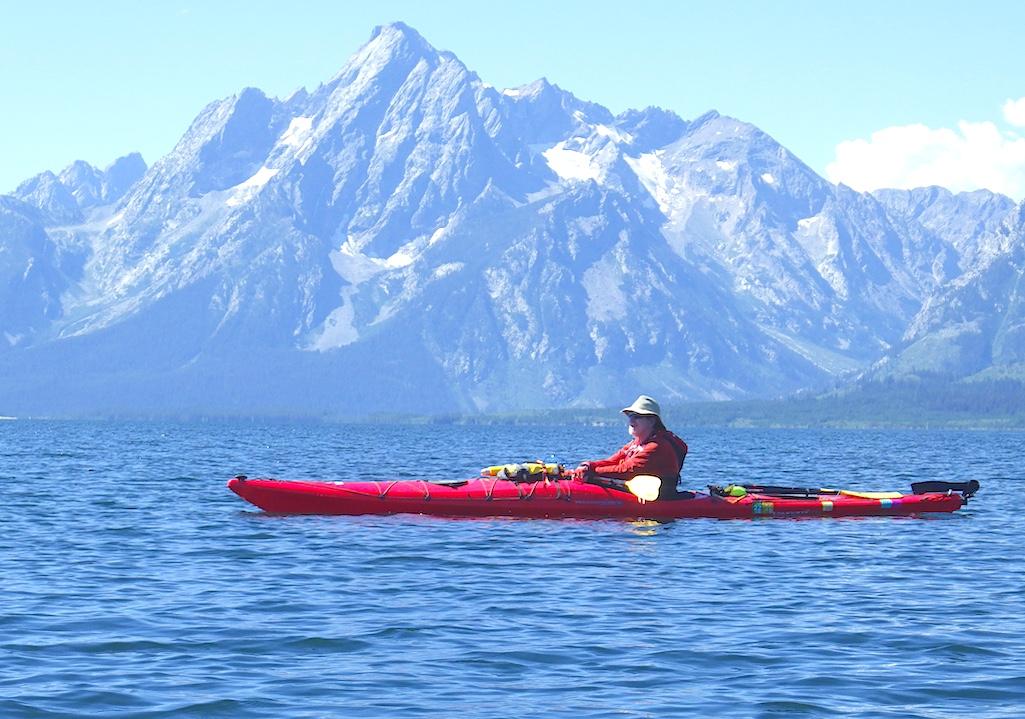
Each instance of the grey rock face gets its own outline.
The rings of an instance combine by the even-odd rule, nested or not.
[[[147,167],[142,155],[138,153],[131,153],[116,160],[104,170],[102,178],[101,192],[100,196],[103,203],[115,203],[123,197],[145,174]]]
[[[999,228],[986,237],[999,251],[990,251],[982,265],[971,269],[930,298],[909,326],[899,351],[888,357],[875,369],[875,375],[898,376],[928,372],[961,378],[996,369],[1025,366],[1025,202],[1007,216]]]
[[[880,190],[873,194],[896,220],[913,227],[917,226],[935,236],[952,247],[959,262],[959,270],[964,271],[985,261],[994,254],[1006,250],[1000,243],[999,229],[1014,207],[1013,201],[1006,197],[986,190],[957,193],[936,186],[912,190]]]
[[[82,224],[89,210],[96,207],[116,203],[145,174],[146,166],[141,154],[133,153],[120,158],[102,171],[83,161],[76,161],[63,170],[58,177],[51,172],[45,172],[23,183],[16,190],[13,196],[41,211],[43,222],[49,226],[60,226]]]
[[[103,174],[95,168],[83,161],[76,161],[62,171],[59,176],[59,181],[73,196],[80,210],[100,204],[104,201],[103,192]]]
[[[14,197],[40,211],[42,221],[49,225],[73,224],[82,222],[83,215],[74,195],[52,172],[47,171],[22,183],[15,191]]]
[[[61,309],[60,296],[66,285],[60,274],[56,249],[44,230],[42,213],[36,209],[7,196],[0,196],[0,354],[30,344],[54,320],[60,316]]]
[[[6,328],[30,327],[3,357],[0,373],[0,410],[84,412],[342,414],[381,410],[432,412],[615,404],[643,390],[668,400],[779,395],[866,367],[899,343],[925,302],[980,261],[1012,246],[995,231],[1012,203],[995,195],[948,196],[932,191],[867,195],[831,185],[756,127],[713,112],[689,122],[657,107],[614,115],[543,80],[502,92],[486,84],[450,53],[437,51],[411,28],[397,24],[381,27],[330,82],[280,101],[251,88],[205,107],[173,150],[147,169],[139,156],[123,158],[101,173],[82,162],[19,187],[20,209],[11,211],[21,259],[0,261],[10,278],[32,257],[49,270],[36,280],[9,285],[25,306]]]

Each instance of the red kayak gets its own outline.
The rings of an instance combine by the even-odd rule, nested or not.
[[[446,484],[415,480],[341,482],[283,481],[272,479],[250,479],[240,476],[229,480],[228,489],[267,512],[276,514],[375,515],[402,513],[455,517],[501,516],[531,518],[648,518],[653,519],[791,517],[899,516],[953,512],[963,506],[974,491],[926,491],[904,495],[897,493],[842,493],[838,490],[789,490],[785,493],[753,490],[741,496],[728,496],[716,491],[682,493],[680,498],[646,502],[624,490],[564,479],[523,482],[485,478]]]

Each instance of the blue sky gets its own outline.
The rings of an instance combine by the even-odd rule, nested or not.
[[[436,48],[450,50],[486,81],[500,88],[521,85],[542,76],[586,99],[604,104],[614,111],[657,104],[690,119],[712,108],[762,127],[824,176],[862,188],[938,183],[960,190],[981,186],[1025,197],[1025,54],[1021,51],[1025,3],[903,2],[703,2],[532,0],[503,4],[456,1],[431,3],[384,0],[368,3],[307,1],[137,2],[102,0],[87,3],[40,0],[34,4],[6,2],[1,36],[0,193],[44,169],[58,171],[76,158],[101,166],[136,149],[151,163],[170,149],[203,105],[252,85],[278,97],[329,79],[380,23],[402,20],[419,30]]]

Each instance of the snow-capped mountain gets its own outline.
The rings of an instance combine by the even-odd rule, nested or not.
[[[996,229],[1014,203],[991,193],[861,193],[828,183],[758,128],[713,112],[689,122],[657,107],[614,114],[544,81],[500,92],[405,25],[386,25],[326,84],[279,101],[251,88],[204,108],[173,150],[148,168],[136,154],[100,171],[83,163],[32,178],[0,204],[0,368],[0,408],[5,413],[175,412],[300,414],[475,410],[614,404],[642,390],[668,400],[778,395],[870,365],[898,343],[927,299],[982,261],[1007,251]]]

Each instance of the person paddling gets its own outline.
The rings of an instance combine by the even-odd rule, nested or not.
[[[607,459],[582,462],[577,469],[572,472],[574,479],[586,482],[600,482],[604,480],[628,480],[641,475],[652,475],[662,480],[658,499],[671,499],[677,496],[676,487],[688,449],[687,443],[668,430],[660,417],[661,411],[657,402],[649,396],[641,395],[629,406],[621,411],[628,416],[628,430],[633,440]]]

